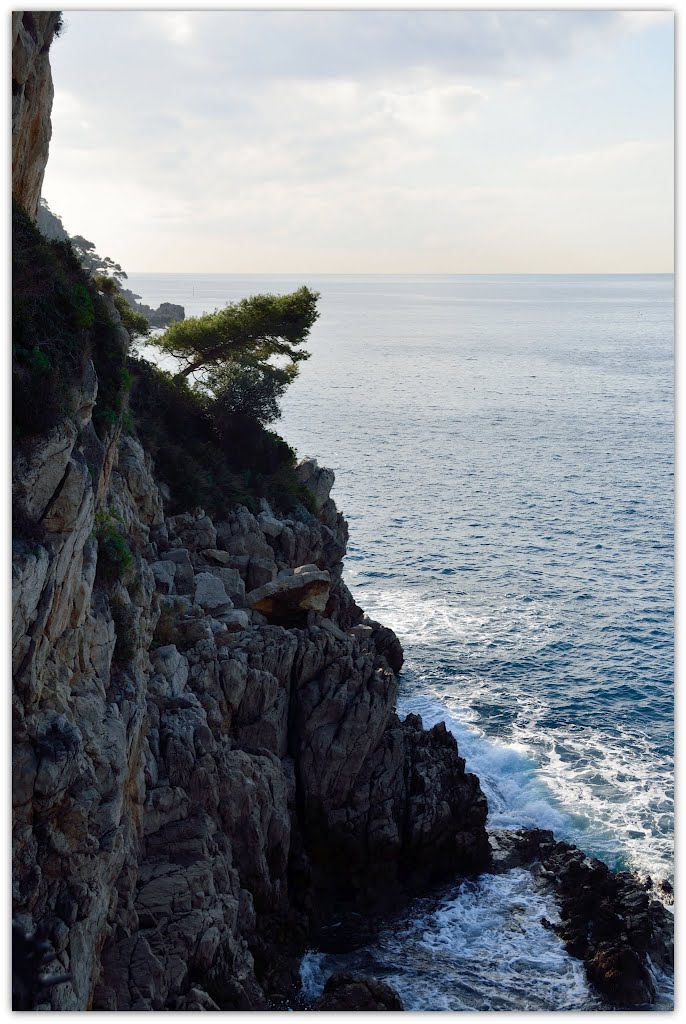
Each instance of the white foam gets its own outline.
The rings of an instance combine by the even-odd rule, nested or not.
[[[609,729],[599,716],[580,727],[555,729],[544,723],[548,710],[526,688],[526,680],[509,684],[506,692],[469,667],[469,651],[495,644],[514,654],[532,653],[549,642],[554,627],[545,606],[529,602],[518,609],[512,601],[493,613],[476,614],[456,606],[434,607],[411,590],[365,591],[359,596],[371,614],[396,630],[406,650],[407,658],[398,709],[400,714],[419,713],[428,727],[444,719],[456,738],[469,770],[478,774],[489,804],[489,823],[495,827],[545,827],[618,867],[629,867],[655,879],[672,879],[673,827],[672,763],[666,760],[658,765],[650,738],[635,725],[611,723]],[[481,715],[478,706],[502,707],[506,713],[494,722]],[[468,671],[454,671],[466,663]]]
[[[407,1011],[559,1010],[599,1009],[599,1003],[587,985],[582,964],[568,955],[556,934],[541,923],[542,917],[551,922],[558,920],[554,898],[538,889],[529,871],[519,869],[500,876],[486,875],[448,891],[440,901],[417,900],[403,917],[382,932],[377,942],[347,955],[306,954],[301,970],[303,992],[310,1000],[320,994],[329,975],[344,970],[370,974],[396,987]]]

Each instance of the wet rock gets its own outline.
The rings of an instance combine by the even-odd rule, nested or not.
[[[397,991],[387,984],[370,977],[348,973],[338,973],[328,979],[322,995],[312,1006],[312,1010],[329,1011],[350,1011],[354,1010],[373,1011],[381,1010],[394,1011],[403,1011],[402,1001]]]
[[[553,833],[544,829],[491,832],[490,840],[493,870],[500,872],[516,867],[532,867],[542,883],[551,887],[559,899],[561,923],[555,927],[570,954],[584,961],[589,980],[611,1005],[620,1008],[641,1008],[653,1002],[656,995],[648,966],[648,958],[666,972],[673,972],[673,918],[663,905],[650,896],[650,888],[629,872],[615,872],[598,859],[588,857],[572,844],[555,841]]]

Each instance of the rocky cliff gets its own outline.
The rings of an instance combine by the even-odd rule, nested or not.
[[[110,298],[95,296],[67,250],[33,238],[22,213],[16,220],[14,319],[15,382],[13,474],[13,996],[16,1009],[254,1009],[289,1005],[296,991],[299,959],[307,943],[333,948],[358,943],[371,919],[442,879],[491,867],[484,796],[443,725],[426,732],[416,715],[400,721],[394,710],[402,651],[395,635],[359,610],[342,579],[348,528],[330,496],[334,475],[306,459],[296,471],[312,502],[281,516],[264,499],[252,512],[240,505],[217,517],[195,507],[170,516],[171,495],[136,436],[124,403],[128,335]],[[569,918],[566,937],[600,990],[619,1003],[617,979],[632,976],[669,943],[669,920],[636,886],[543,834],[500,845],[495,870],[537,859],[559,887]],[[34,218],[47,154],[52,88],[46,50],[60,18],[56,12],[13,14],[13,194]],[[345,975],[330,982],[318,1008],[399,1008],[388,987]],[[641,974],[632,1004],[651,998],[650,979]]]
[[[91,461],[91,415],[98,388],[90,365],[84,375],[81,420],[67,419],[49,435],[20,446],[15,463],[15,501],[36,528],[32,539],[16,538],[13,549],[14,907],[16,921],[28,936],[37,930],[56,960],[49,973],[71,974],[70,981],[33,992],[34,1007],[123,1009],[208,1007],[254,1009],[293,995],[299,954],[314,931],[345,912],[389,908],[418,887],[457,870],[477,870],[486,863],[485,800],[444,727],[425,732],[416,717],[400,722],[394,712],[401,649],[392,632],[361,616],[340,575],[348,530],[328,493],[334,476],[306,461],[299,471],[316,496],[317,513],[278,518],[265,502],[257,516],[242,507],[214,523],[200,508],[169,518],[149,459],[135,438],[114,428],[99,462]],[[107,554],[113,536],[131,553],[128,569]]]
[[[12,12],[12,193],[32,218],[36,217],[47,159],[51,132],[50,116],[53,96],[53,87],[48,52],[55,33],[61,25],[61,14],[55,11],[33,12]]]

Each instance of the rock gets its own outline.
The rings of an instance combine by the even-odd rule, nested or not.
[[[36,521],[42,517],[65,475],[77,436],[77,428],[71,420],[64,419],[44,436],[39,438],[32,444],[18,445],[13,461],[12,482],[13,501],[29,519]]]
[[[267,536],[273,538],[280,536],[284,528],[283,522],[275,517],[271,514],[266,512],[260,512],[256,518],[262,532]]]
[[[580,849],[566,842],[556,842],[552,833],[545,830],[494,831],[490,837],[493,870],[500,872],[516,867],[533,867],[539,879],[556,893],[560,904],[561,923],[553,927],[563,940],[569,953],[584,961],[589,981],[613,1007],[638,1009],[651,1004],[656,997],[647,959],[667,972],[673,971],[673,917],[658,901],[651,899],[645,884],[627,872],[615,872],[599,860],[587,857]]]
[[[310,610],[323,612],[328,602],[331,580],[328,572],[318,570],[275,580],[246,594],[246,602],[250,608],[265,615],[271,623],[287,623],[300,618]]]
[[[236,608],[245,606],[245,584],[240,574],[236,568],[222,567],[210,567],[207,571],[221,580],[227,594]]]
[[[194,603],[200,606],[207,611],[216,613],[227,611],[233,607],[232,603],[226,592],[223,582],[211,573],[200,573],[195,576],[195,584]]]
[[[273,560],[254,555],[250,559],[247,569],[246,582],[246,588],[249,590],[255,590],[273,581],[277,574],[277,568]]]
[[[222,550],[212,549],[205,549],[200,553],[209,561],[213,561],[225,566],[231,565],[232,561],[232,557],[230,553]]]
[[[151,563],[150,567],[154,577],[157,589],[162,593],[169,594],[174,591],[175,563],[171,560],[162,560]]]
[[[58,11],[36,12],[14,11],[12,15],[12,193],[32,219],[36,218],[47,159],[51,132],[50,118],[53,96],[53,86],[48,53],[59,18]]]
[[[160,554],[160,560],[173,562],[175,565],[174,575],[176,591],[180,594],[191,594],[194,590],[194,570],[190,558],[188,549],[184,548],[176,548]]]
[[[230,632],[249,628],[252,623],[251,613],[247,611],[235,609],[230,611],[224,612],[219,615],[218,620],[226,626]]]
[[[175,517],[176,523],[176,532],[183,546],[190,551],[197,552],[207,549],[216,549],[217,543],[217,535],[213,524],[209,517],[200,509],[201,513],[197,517],[183,516]]]
[[[296,476],[299,482],[308,488],[312,493],[317,511],[321,511],[329,498],[330,492],[335,481],[335,475],[332,470],[319,467],[316,459],[302,459],[296,467]]]
[[[387,984],[370,977],[348,973],[340,973],[332,976],[327,980],[323,994],[312,1006],[312,1010],[327,1011],[350,1011],[354,1010],[373,1011],[381,1010],[394,1011],[402,1011],[403,1007],[400,997],[396,990]]]

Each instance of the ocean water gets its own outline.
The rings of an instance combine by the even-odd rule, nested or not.
[[[258,291],[285,292],[305,283],[321,292],[321,316],[311,335],[311,358],[286,396],[278,429],[301,456],[312,455],[337,472],[333,495],[351,525],[345,577],[359,605],[395,630],[406,649],[398,711],[420,713],[427,725],[443,719],[456,735],[461,753],[483,782],[493,826],[546,826],[608,862],[662,880],[673,876],[673,276],[207,276],[131,274],[130,285],[146,302],[179,301],[190,316]],[[481,879],[463,892],[446,891],[439,906],[415,906],[376,946],[354,956],[372,957],[378,976],[391,978],[414,1009],[593,1009],[582,973],[539,918],[555,919],[555,907],[514,871],[502,879]],[[305,984],[314,993],[337,963],[314,952],[302,967]],[[475,926],[477,901],[488,927]]]

